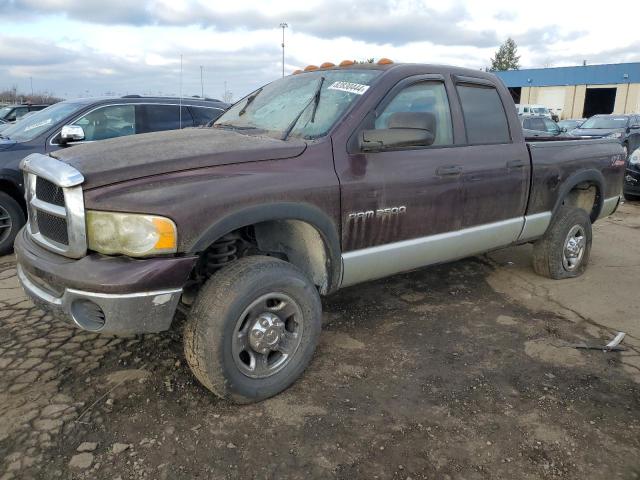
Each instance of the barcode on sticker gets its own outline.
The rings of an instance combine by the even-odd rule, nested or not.
[[[342,91],[359,95],[364,94],[368,90],[369,86],[350,82],[341,81],[337,81],[330,85],[327,89]]]

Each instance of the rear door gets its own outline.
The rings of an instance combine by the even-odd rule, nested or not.
[[[194,126],[193,118],[187,106],[160,104],[145,104],[137,106],[139,128],[138,133],[142,133],[171,130],[176,130],[181,128],[192,127]]]
[[[465,127],[467,145],[460,154],[465,164],[462,179],[464,211],[462,222],[462,228],[485,226],[496,233],[496,246],[514,241],[519,234],[528,198],[530,167],[529,152],[518,134],[518,141],[514,142],[504,105],[506,100],[491,82],[481,79],[462,77],[456,77],[456,89],[462,110]]]

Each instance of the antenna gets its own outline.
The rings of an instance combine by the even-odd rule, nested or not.
[[[182,129],[182,98],[183,94],[182,92],[183,70],[183,56],[181,53],[180,58],[180,82],[179,103],[179,129]]]
[[[203,74],[203,68],[204,68],[201,64],[200,68],[201,84],[201,99],[204,99],[204,91]]]

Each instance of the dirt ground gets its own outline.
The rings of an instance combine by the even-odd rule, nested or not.
[[[437,479],[640,478],[640,205],[625,204],[614,216],[596,224],[591,266],[581,279],[556,282],[538,277],[529,269],[530,246],[523,246],[346,289],[325,300],[324,329],[319,349],[304,377],[285,393],[254,406],[234,406],[219,400],[199,385],[190,374],[183,357],[179,321],[171,332],[121,339],[82,332],[52,320],[26,301],[15,279],[15,263],[12,257],[0,257],[0,479],[200,479],[252,478]],[[574,343],[603,344],[619,329],[626,331],[625,353],[576,350]]]

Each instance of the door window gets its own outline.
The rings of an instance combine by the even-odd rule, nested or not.
[[[85,135],[85,141],[95,141],[136,134],[135,109],[135,105],[113,105],[100,108],[89,113],[78,120],[74,124],[82,127]]]
[[[140,106],[141,112],[141,133],[171,130],[194,126],[193,119],[186,106],[182,106],[182,115],[179,105],[148,104]]]
[[[392,114],[400,112],[419,112],[432,113],[435,117],[436,123],[435,140],[432,145],[451,145],[453,141],[451,115],[447,96],[444,84],[437,82],[423,82],[407,86],[397,94],[378,116],[375,122],[375,129],[383,129],[387,128],[389,120]]]
[[[461,84],[456,87],[460,98],[466,130],[468,144],[494,144],[511,143],[510,134],[506,114],[502,102],[496,89],[492,87],[477,85]]]
[[[205,125],[212,121],[217,119],[224,111],[221,109],[216,108],[196,107],[190,107],[196,125]]]
[[[559,132],[559,128],[555,121],[545,118],[541,120],[543,120],[545,127],[545,131],[554,135],[557,135]]]

